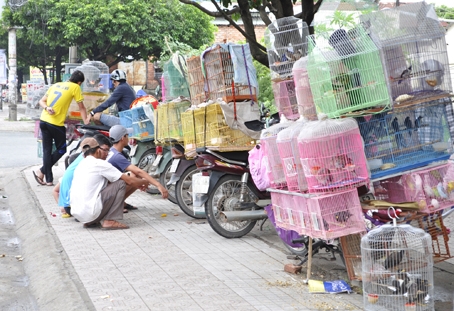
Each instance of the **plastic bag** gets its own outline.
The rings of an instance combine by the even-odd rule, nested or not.
[[[263,150],[260,145],[256,145],[253,149],[249,151],[249,155],[248,159],[250,170],[251,176],[256,186],[259,190],[263,191],[270,187],[270,181],[268,177],[266,166],[266,159],[265,154]]]

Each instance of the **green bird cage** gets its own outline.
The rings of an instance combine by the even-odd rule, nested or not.
[[[190,98],[187,68],[186,59],[181,55],[175,53],[171,58],[171,59],[164,64],[164,71],[163,78],[164,76],[165,97],[165,101],[170,101],[177,98],[181,96],[185,97]]]
[[[324,113],[330,118],[334,118],[360,111],[359,113],[371,113],[371,109],[386,110],[391,107],[391,101],[378,48],[369,37],[362,26],[358,26],[350,30],[338,29],[331,33],[320,33],[315,36],[308,37],[309,51],[307,69],[314,101],[318,113]]]

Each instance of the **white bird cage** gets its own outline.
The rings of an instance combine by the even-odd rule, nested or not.
[[[97,86],[95,86],[95,90],[104,93],[108,93],[109,91],[110,76],[109,71],[109,67],[104,63],[100,61],[85,61],[81,64],[84,65],[90,65],[96,67],[100,72],[99,78],[100,78]]]
[[[418,2],[386,10],[379,11],[360,16],[360,20],[369,33],[372,39],[381,50],[382,57],[386,72],[387,80],[394,101],[401,95],[416,93],[419,98],[444,92],[450,93],[452,88],[447,50],[447,45],[445,39],[445,31],[441,25],[432,6],[422,2]]]
[[[290,78],[292,75],[293,64],[300,58],[307,55],[307,36],[309,36],[309,32],[307,24],[300,19],[293,17],[285,17],[276,20],[268,26],[265,32],[265,43],[267,50],[271,75],[271,79],[275,81],[284,80]]]
[[[377,311],[391,310],[395,311],[422,310],[434,310],[434,294],[433,271],[432,242],[431,236],[421,229],[408,225],[392,225],[388,224],[371,231],[361,239],[362,275],[364,302],[364,310]]]
[[[320,120],[308,122],[298,137],[298,146],[302,164],[308,185],[308,191],[311,193],[323,193],[336,192],[361,186],[367,184],[369,180],[364,150],[362,140],[357,123],[353,118],[333,119],[327,119],[325,115],[319,115]]]
[[[287,128],[279,132],[276,140],[277,146],[283,167],[288,189],[290,191],[296,191],[303,192],[308,190],[307,183],[301,163],[297,140],[299,134],[303,130],[307,120],[301,118]]]
[[[266,169],[270,182],[270,188],[280,189],[287,186],[285,175],[276,141],[278,133],[283,130],[287,128],[293,124],[293,122],[287,122],[283,123],[275,124],[261,132],[260,140],[265,156]]]
[[[82,65],[77,67],[74,69],[82,71],[83,74],[85,79],[81,86],[84,93],[85,92],[89,92],[98,91],[98,85],[101,80],[100,74],[101,74],[100,70],[94,66],[88,64],[84,64]]]
[[[298,108],[299,114],[309,120],[317,120],[317,114],[316,109],[313,98],[312,92],[310,87],[308,74],[307,71],[307,56],[305,56],[296,61],[294,65],[292,70],[295,87],[296,97]]]

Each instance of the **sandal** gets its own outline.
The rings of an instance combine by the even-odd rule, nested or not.
[[[43,178],[38,177],[38,176],[34,170],[33,173],[35,179],[38,184],[42,185],[46,185],[46,184],[43,180]]]
[[[107,227],[104,227],[104,223],[103,226],[102,225],[101,229],[106,230],[114,230],[125,229],[129,229],[129,226],[126,225],[117,221],[114,221],[112,225]]]
[[[123,213],[128,213],[129,211],[125,208],[124,210],[123,208]]]
[[[128,210],[137,210],[138,208],[131,205],[127,203],[125,203],[124,208]]]

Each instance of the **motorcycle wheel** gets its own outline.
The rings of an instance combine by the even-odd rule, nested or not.
[[[227,222],[223,222],[220,217],[220,212],[225,211],[233,211],[233,204],[239,203],[242,183],[241,182],[241,176],[231,175],[227,175],[222,177],[221,177],[214,187],[209,195],[208,201],[205,205],[205,212],[207,220],[214,231],[225,238],[238,238],[243,236],[250,232],[254,227],[256,223],[256,220],[237,221]],[[251,201],[256,202],[258,199],[247,186]]]
[[[159,179],[160,183],[167,189],[169,193],[168,198],[169,201],[177,205],[177,201],[175,195],[175,189],[174,185],[170,185],[166,184],[170,181],[171,175],[174,173],[170,173],[170,169],[172,164],[171,160],[166,166],[163,172],[160,174]]]
[[[198,172],[196,165],[192,165],[187,168],[182,174],[179,179],[175,184],[175,195],[177,203],[182,211],[187,215],[193,218],[198,219],[202,219],[206,217],[200,216],[195,216],[193,208],[192,187],[192,175]]]
[[[157,156],[156,154],[156,150],[155,148],[151,148],[149,149],[143,153],[140,159],[137,164],[137,167],[149,173],[149,169],[150,169]],[[147,190],[148,193],[153,194],[158,194],[160,193],[156,186],[150,185],[148,189]]]
[[[288,232],[290,231],[284,232],[283,230],[279,230],[275,227],[274,227],[279,237],[288,250],[293,254],[301,257],[305,257],[308,255],[308,251],[304,244],[294,244],[290,242],[288,242],[290,236],[290,240],[293,234],[294,235],[297,233]]]

